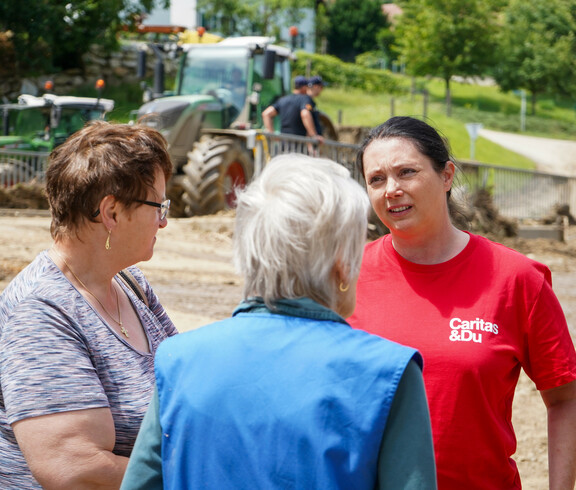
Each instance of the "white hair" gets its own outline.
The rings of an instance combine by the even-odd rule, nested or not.
[[[267,165],[260,176],[244,190],[238,193],[234,243],[234,262],[238,271],[244,278],[244,297],[259,296],[271,307],[273,300],[308,297],[332,309],[336,308],[338,292],[338,280],[333,272],[335,264],[339,263],[346,282],[356,279],[359,272],[367,231],[367,221],[370,205],[365,189],[352,178],[345,167],[330,160],[294,154],[276,156]]]

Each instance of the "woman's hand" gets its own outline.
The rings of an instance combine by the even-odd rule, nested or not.
[[[90,488],[98,489],[119,488],[128,462],[128,458],[114,455],[112,451],[115,444],[115,430],[111,412],[108,408],[97,408],[64,412],[25,419],[13,424],[13,429],[19,445],[34,476],[44,489],[67,489]]]

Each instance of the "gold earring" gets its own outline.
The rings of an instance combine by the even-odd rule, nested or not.
[[[349,284],[345,286],[344,287],[342,281],[339,285],[339,290],[342,292],[347,292],[350,286]]]
[[[105,247],[106,250],[110,250],[111,248],[110,242],[111,230],[108,230],[108,235],[106,240]]]

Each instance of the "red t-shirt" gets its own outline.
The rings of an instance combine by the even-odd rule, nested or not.
[[[521,487],[516,464],[511,458],[517,446],[511,420],[512,401],[521,366],[541,391],[576,380],[576,355],[563,312],[551,286],[551,273],[547,267],[517,252],[479,236],[471,235],[468,246],[456,257],[442,264],[420,265],[404,260],[394,249],[388,235],[367,245],[358,282],[356,311],[349,321],[353,326],[418,349],[424,357],[424,377],[431,415],[440,489],[509,489]]]

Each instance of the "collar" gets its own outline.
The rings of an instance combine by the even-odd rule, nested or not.
[[[268,313],[320,320],[334,321],[347,324],[346,320],[332,310],[324,306],[309,298],[305,297],[290,299],[280,299],[272,302],[272,308],[269,308],[261,297],[249,297],[240,303],[233,313],[234,316],[240,313]]]

